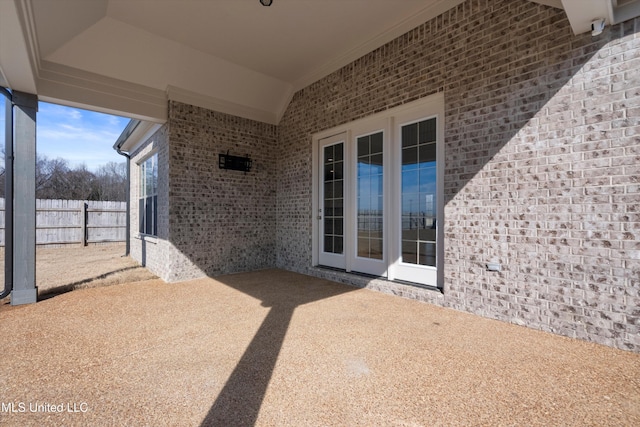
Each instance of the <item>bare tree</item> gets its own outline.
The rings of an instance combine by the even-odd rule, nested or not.
[[[98,168],[95,173],[87,169],[86,165],[70,168],[67,161],[61,158],[51,159],[45,156],[38,155],[36,159],[36,197],[40,199],[98,200],[124,201],[126,196],[126,163],[110,162]],[[5,196],[4,186],[5,176],[4,153],[0,162],[0,198]]]
[[[103,200],[124,201],[126,196],[126,188],[127,184],[126,177],[126,163],[108,162],[108,163],[98,168],[95,174],[95,187],[97,194],[98,200]]]
[[[36,197],[45,199],[49,198],[67,198],[65,197],[54,197],[63,194],[69,189],[69,184],[67,176],[70,171],[66,160],[60,158],[50,159],[45,156],[38,155],[36,159]]]

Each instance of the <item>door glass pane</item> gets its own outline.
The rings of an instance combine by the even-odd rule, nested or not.
[[[383,142],[383,135],[381,131],[375,134],[357,138],[357,171],[357,196],[357,255],[364,258],[377,259],[383,259]]]
[[[323,181],[324,191],[323,209],[324,215],[324,226],[323,251],[327,253],[342,254],[343,250],[344,217],[343,216],[343,192],[344,180],[343,143],[323,147],[323,167],[324,177]]]
[[[401,226],[402,252],[402,262],[406,263],[430,266],[436,266],[436,193],[436,119],[433,118],[402,127],[402,163],[401,178],[402,204],[401,208],[402,216]]]

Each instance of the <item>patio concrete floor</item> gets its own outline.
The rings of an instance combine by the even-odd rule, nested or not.
[[[0,425],[79,425],[228,426],[253,425],[329,426],[548,425],[640,425],[640,355],[558,336],[414,301],[279,270],[268,270],[169,284],[154,280],[67,292],[32,305],[1,310]]]

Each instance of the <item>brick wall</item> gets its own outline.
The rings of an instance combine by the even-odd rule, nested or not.
[[[159,277],[167,277],[169,273],[169,265],[166,260],[170,254],[165,250],[162,241],[168,237],[168,190],[169,186],[167,173],[168,169],[168,124],[161,128],[131,154],[130,171],[130,202],[131,206],[130,219],[130,244],[131,256]],[[154,153],[158,153],[158,238],[140,238],[139,227],[139,215],[138,206],[140,195],[140,164]]]
[[[181,257],[174,264],[175,280],[193,276],[198,271],[213,275],[273,267],[275,263],[275,236],[274,232],[276,221],[275,205],[276,195],[276,126],[270,125],[172,101],[169,106],[169,230],[169,240]],[[249,155],[254,163],[249,173],[239,171],[219,169],[218,164],[219,153],[228,153],[232,155],[241,156]]]
[[[132,153],[131,174],[131,256],[161,278],[169,282],[213,275],[266,268],[275,266],[275,155],[276,131],[274,126],[175,102],[169,102],[169,122]],[[138,231],[139,215],[137,210],[139,194],[140,163],[154,152],[158,152],[158,237],[141,237]],[[253,169],[249,173],[218,169],[218,154],[228,152],[233,155],[250,155],[253,161]]]
[[[601,36],[573,35],[563,11],[522,0],[470,0],[296,93],[278,128],[277,199],[277,266],[316,275],[330,274],[311,267],[311,160],[311,134],[438,92],[445,93],[445,295],[377,280],[372,281],[336,274],[341,281],[424,300],[488,317],[640,352],[640,121],[640,23],[638,19],[607,28]],[[484,271],[487,260],[503,263],[501,273]]]

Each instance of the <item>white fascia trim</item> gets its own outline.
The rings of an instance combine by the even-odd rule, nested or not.
[[[418,13],[404,20],[375,37],[353,48],[346,51],[321,67],[311,72],[294,82],[294,92],[302,89],[343,67],[413,29],[451,9],[466,1],[464,0],[441,0],[426,7]]]
[[[28,53],[33,67],[36,71],[40,69],[40,60],[41,56],[37,37],[35,19],[32,7],[32,2],[29,0],[16,0],[16,4],[20,20],[21,25],[24,30],[24,34],[25,40],[28,45],[27,52]]]
[[[121,151],[131,153],[135,152],[138,148],[153,136],[163,125],[159,123],[156,123],[141,121],[135,128],[131,134],[120,144]]]
[[[197,93],[173,86],[169,85],[167,89],[167,98],[171,100],[188,104],[252,120],[270,124],[277,125],[278,121],[278,114],[268,111],[250,107],[210,96]]]
[[[44,100],[51,100],[66,105],[79,107],[111,114],[123,115],[132,118],[159,123],[164,123],[167,119],[167,101],[164,91],[103,76],[93,73],[65,66],[47,61],[41,61],[42,66],[38,83],[38,96]]]
[[[24,0],[0,1],[0,72],[3,83],[13,90],[21,91],[26,93],[37,94],[37,76],[38,66],[37,45],[33,33],[33,22],[29,16],[28,2]]]

